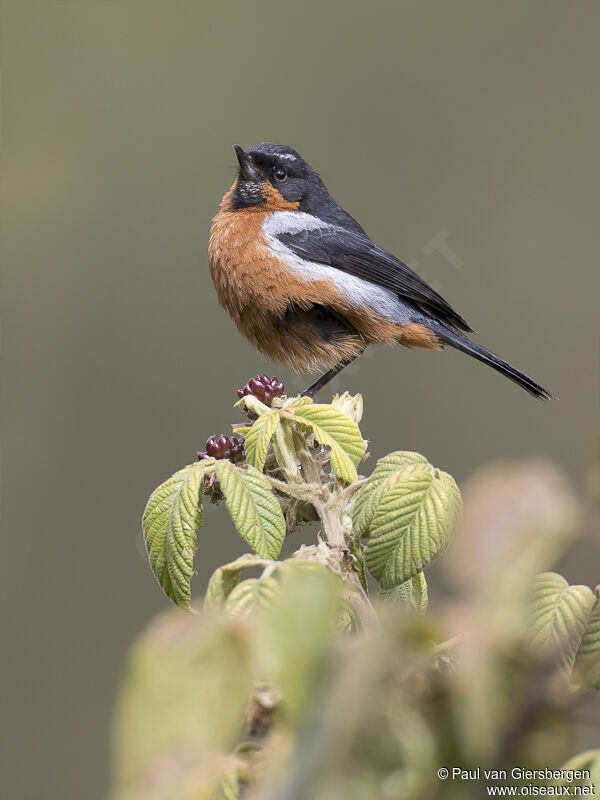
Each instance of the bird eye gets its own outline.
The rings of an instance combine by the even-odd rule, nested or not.
[[[282,182],[286,180],[288,176],[288,174],[286,170],[282,168],[277,168],[274,172],[274,176],[277,181]]]

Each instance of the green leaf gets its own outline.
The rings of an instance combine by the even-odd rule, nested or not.
[[[281,713],[297,723],[314,711],[314,699],[321,696],[324,682],[331,668],[332,648],[337,631],[340,613],[342,584],[338,577],[324,566],[312,564],[293,567],[287,570],[276,602],[268,604],[259,618],[255,652],[257,673],[262,681],[279,689],[283,699]],[[285,563],[291,567],[292,559]]]
[[[216,465],[216,473],[221,485],[226,504],[236,528],[241,536],[260,557],[275,559],[279,554],[286,532],[285,522],[279,503],[273,494],[267,478],[252,465],[248,465],[246,472],[225,460],[219,460]]]
[[[211,800],[238,800],[240,793],[240,788],[238,778],[237,768],[232,767],[222,776],[216,789],[212,796]]]
[[[357,423],[360,423],[363,415],[363,399],[361,394],[351,395],[347,390],[341,395],[334,394],[331,405],[344,413]]]
[[[357,494],[351,512],[354,536],[357,541],[368,534],[368,530],[380,501],[389,486],[394,480],[399,471],[409,466],[417,464],[428,465],[427,460],[420,454],[408,451],[396,451],[379,460],[374,470],[366,483]]]
[[[534,643],[541,646],[550,647],[558,653],[560,664],[564,671],[569,672],[573,666],[595,603],[595,595],[589,587],[581,585],[569,586],[568,582],[559,574],[548,571],[537,576],[534,582],[531,625]]]
[[[238,584],[230,593],[225,603],[225,608],[232,616],[246,615],[263,608],[267,607],[276,597],[279,591],[279,584],[273,577],[267,577],[256,579],[247,579]]]
[[[284,403],[282,408],[288,410],[293,411],[298,408],[313,404],[312,398],[307,396],[300,396],[296,397],[290,398]]]
[[[258,398],[253,395],[246,395],[233,405],[236,406],[245,406],[249,410],[255,412],[259,416],[270,411],[270,407],[261,402]]]
[[[355,464],[358,464],[365,452],[365,444],[357,424],[351,418],[341,411],[329,405],[321,404],[306,404],[298,406],[291,405],[287,410],[293,413],[295,421],[311,428],[318,442],[331,448],[331,464],[334,471],[340,480],[351,483],[358,479]]]
[[[151,566],[159,583],[169,598],[179,606],[189,607],[191,596],[190,583],[193,572],[193,560],[197,545],[197,530],[202,524],[203,511],[202,502],[203,483],[205,470],[215,462],[207,459],[201,463],[190,465],[177,472],[154,491],[148,501],[143,517],[143,531]]]
[[[213,608],[222,607],[227,597],[233,589],[238,583],[241,572],[244,569],[254,567],[264,567],[272,563],[271,561],[252,554],[244,554],[237,559],[219,568],[214,572],[209,581],[205,597],[205,607],[209,609]]]
[[[460,493],[452,476],[424,464],[417,463],[399,471],[386,489],[377,506],[370,528],[371,537],[366,552],[366,561],[369,571],[384,589],[390,589],[415,576],[442,553],[450,540],[456,515],[461,505]]]
[[[273,410],[260,416],[254,423],[252,427],[245,435],[245,441],[244,445],[245,449],[247,462],[255,467],[262,472],[271,439],[279,423],[280,415],[278,410]]]
[[[198,796],[189,794],[189,787],[197,785],[198,771],[203,771],[203,785],[207,788],[227,772],[230,765],[226,756],[239,743],[240,725],[253,686],[252,665],[252,641],[244,627],[223,615],[185,615],[171,608],[151,621],[129,651],[114,715],[114,772],[116,796],[148,800]],[[148,776],[164,775],[164,764],[175,757],[178,767],[157,784]]]
[[[574,794],[575,787],[588,787],[592,785],[596,787],[600,784],[600,749],[586,751],[578,754],[570,759],[562,766],[561,770],[572,771],[579,771],[579,774],[585,770],[589,771],[589,778],[585,778],[577,777],[572,780],[567,780],[567,777],[551,782],[555,786],[561,786],[568,785],[570,788],[570,793]],[[587,792],[588,796],[593,796],[593,792]]]
[[[409,580],[397,586],[390,589],[384,589],[380,591],[380,599],[386,602],[402,605],[407,605],[422,613],[427,610],[428,600],[428,594],[427,583],[423,572],[419,572],[418,574]]]
[[[600,689],[600,587],[596,587],[596,602],[588,621],[587,626],[576,656],[575,671],[583,684],[589,688]]]

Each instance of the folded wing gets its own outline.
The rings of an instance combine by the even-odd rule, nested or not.
[[[300,258],[330,266],[389,290],[412,303],[425,314],[441,322],[463,331],[473,331],[467,322],[433,289],[405,264],[377,245],[364,234],[331,225],[320,227],[313,227],[293,232],[278,232],[274,235],[286,247]]]

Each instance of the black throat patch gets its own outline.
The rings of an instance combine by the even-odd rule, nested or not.
[[[261,205],[266,203],[261,191],[261,184],[257,181],[250,181],[238,180],[236,190],[231,198],[231,202],[234,208],[244,208]]]

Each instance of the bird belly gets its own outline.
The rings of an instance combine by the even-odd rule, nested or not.
[[[209,266],[220,304],[229,312],[241,333],[259,350],[271,359],[299,372],[315,371],[324,366],[329,368],[343,360],[354,358],[371,342],[392,344],[399,341],[410,346],[428,346],[422,331],[410,330],[424,327],[412,324],[408,312],[396,296],[386,290],[332,268],[317,264],[300,269],[276,253],[262,230],[268,212],[223,210],[213,219],[209,247]],[[397,321],[389,319],[392,308],[397,310]],[[403,328],[407,334],[403,342]]]

